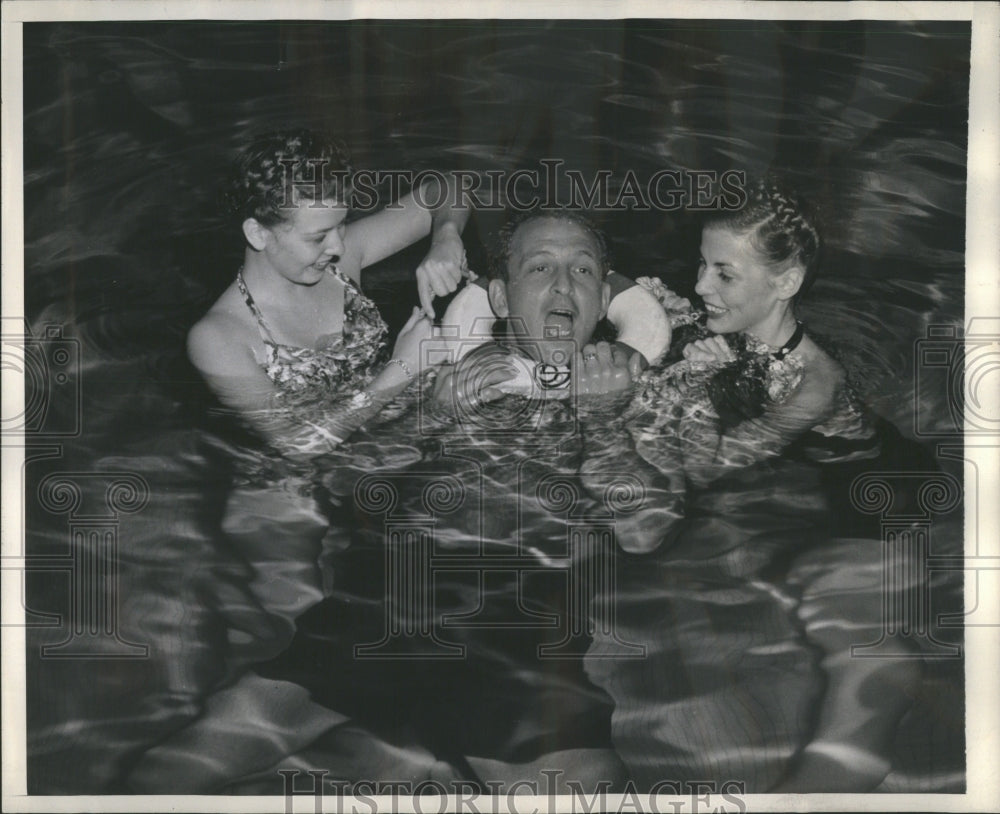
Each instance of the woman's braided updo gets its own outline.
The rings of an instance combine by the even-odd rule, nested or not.
[[[721,211],[710,214],[705,225],[718,226],[749,234],[751,246],[770,264],[778,267],[797,262],[805,272],[799,295],[807,290],[816,276],[821,242],[814,215],[805,202],[775,178],[769,176],[746,187],[748,198],[744,207],[737,211]]]
[[[254,218],[264,226],[270,227],[286,220],[300,200],[315,201],[334,200],[346,203],[350,197],[352,170],[348,153],[342,144],[325,134],[302,129],[268,133],[258,138],[240,154],[234,165],[225,196],[225,204],[229,214],[241,222],[248,218]]]

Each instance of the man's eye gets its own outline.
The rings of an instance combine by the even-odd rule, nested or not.
[[[533,267],[531,270],[535,272],[543,272],[547,270],[548,266],[544,264],[540,264]]]
[[[733,278],[729,275],[723,272],[719,272],[719,278],[722,282],[726,283],[730,282]]]
[[[581,266],[577,268],[577,272],[583,274],[588,274],[586,275],[592,274],[592,269],[587,266]]]

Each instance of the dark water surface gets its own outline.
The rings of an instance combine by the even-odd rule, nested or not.
[[[947,392],[914,369],[914,344],[932,325],[961,326],[963,319],[966,154],[970,33],[968,23],[776,23],[631,20],[591,22],[443,21],[439,22],[26,24],[24,28],[25,312],[33,333],[55,324],[79,349],[79,368],[66,387],[80,390],[80,406],[54,387],[46,422],[82,428],[49,458],[38,445],[27,467],[28,554],[66,557],[69,526],[108,513],[107,485],[136,475],[148,498],[116,497],[118,551],[118,637],[108,655],[135,654],[128,643],[149,646],[148,658],[40,659],[39,647],[66,639],[65,628],[31,628],[28,658],[29,789],[35,794],[115,792],[138,754],[194,717],[206,692],[236,674],[244,664],[279,651],[289,632],[245,595],[254,573],[234,545],[233,456],[242,440],[212,413],[213,402],[183,356],[184,335],[232,279],[243,249],[216,209],[219,182],[233,153],[253,132],[293,125],[330,128],[350,145],[357,165],[374,169],[462,168],[515,170],[555,156],[587,175],[606,168],[618,184],[629,169],[642,179],[661,169],[757,171],[782,168],[822,210],[827,241],[820,278],[802,307],[802,319],[840,354],[868,404],[910,436],[918,415],[924,427],[945,427],[951,419]],[[959,790],[965,786],[961,663],[930,666],[917,708],[904,727],[886,790]],[[682,294],[693,289],[698,234],[692,219],[679,212],[605,212],[618,270],[630,275],[660,275]],[[325,523],[289,482],[270,514],[260,497],[254,509],[271,524],[242,531],[308,551]],[[364,282],[394,328],[400,325],[417,297],[409,272],[422,254],[418,248],[369,272]],[[28,607],[37,614],[67,613],[67,575],[41,571],[28,575]],[[496,228],[497,217],[483,213],[467,231],[472,266],[482,268],[481,238]],[[47,476],[60,473],[79,486],[79,505],[45,494]],[[938,598],[943,606],[962,605],[952,585]],[[960,546],[960,524],[946,527],[951,547]]]

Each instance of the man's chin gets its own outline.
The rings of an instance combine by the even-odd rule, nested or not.
[[[542,325],[537,336],[519,336],[517,342],[527,354],[537,361],[550,365],[563,366],[571,364],[574,354],[578,353],[588,343],[593,332],[593,325],[588,331],[587,326],[575,325],[569,328],[557,328],[551,325]]]

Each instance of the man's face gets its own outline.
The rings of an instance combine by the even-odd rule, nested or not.
[[[508,283],[494,279],[490,285],[490,299],[496,314],[509,318],[512,331],[530,350],[537,344],[544,362],[552,364],[568,364],[567,352],[579,351],[590,340],[597,323],[606,314],[611,290],[604,281],[600,248],[595,238],[581,225],[569,220],[542,216],[522,223],[514,233],[508,264]]]

